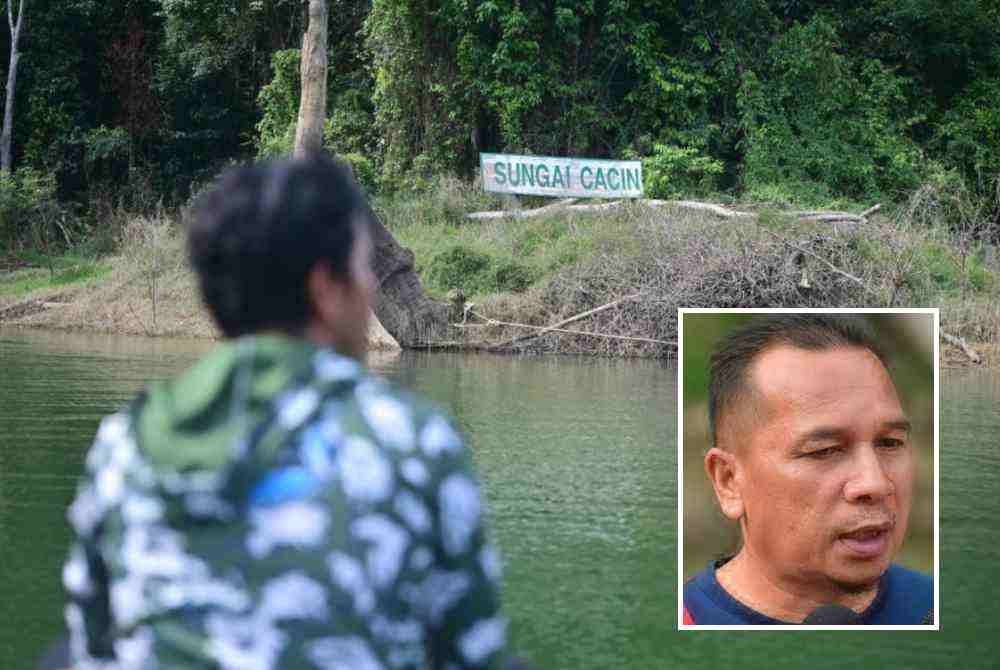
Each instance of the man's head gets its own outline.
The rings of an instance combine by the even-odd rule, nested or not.
[[[375,281],[371,268],[370,209],[346,168],[328,158],[316,156],[300,160],[284,160],[236,168],[224,174],[215,187],[200,199],[189,233],[189,255],[199,278],[204,301],[224,334],[229,337],[265,331],[289,333],[334,346],[348,354],[357,355],[363,350]]]
[[[906,532],[915,472],[908,423],[881,351],[863,323],[857,318],[802,314],[759,318],[725,339],[713,355],[710,376],[710,418],[713,444],[704,461],[724,515],[740,522],[744,553],[766,573],[761,575],[789,591],[812,595],[821,600],[843,593],[870,589],[889,565]]]

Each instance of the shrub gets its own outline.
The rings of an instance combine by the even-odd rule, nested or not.
[[[670,198],[703,194],[717,190],[719,178],[724,170],[722,162],[703,155],[697,149],[660,144],[656,144],[652,154],[642,160],[645,195],[652,198]]]
[[[362,187],[369,193],[373,193],[376,189],[376,180],[377,176],[375,167],[371,160],[360,154],[354,153],[338,154],[338,158],[347,163],[351,168],[355,178]]]
[[[491,259],[488,255],[460,245],[455,245],[437,254],[431,259],[428,269],[428,276],[435,287],[442,291],[447,291],[454,288],[460,288],[470,295],[482,291],[488,282],[487,275],[491,263]]]
[[[23,168],[11,174],[0,175],[0,241],[7,247],[16,247],[25,242],[31,241],[41,246],[47,246],[51,232],[49,228],[57,223],[61,211],[55,199],[56,184],[54,175],[29,168]]]
[[[259,157],[274,157],[290,154],[293,148],[300,93],[300,75],[299,70],[300,52],[297,48],[275,51],[271,59],[274,75],[271,81],[261,89],[257,101],[263,116],[257,126],[257,152]]]
[[[955,102],[945,115],[939,130],[938,144],[949,162],[958,166],[965,177],[975,183],[985,183],[1000,174],[1000,110],[995,103],[1000,97],[1000,78],[983,77],[972,84]]]
[[[752,197],[774,197],[775,185],[784,185],[789,198],[808,205],[829,193],[860,199],[891,197],[918,185],[924,158],[906,133],[923,118],[910,107],[905,89],[908,82],[878,61],[845,54],[837,26],[820,14],[805,24],[792,27],[771,45],[766,66],[760,72],[746,71],[738,99],[744,131],[744,186]]]
[[[494,262],[491,272],[492,284],[492,289],[498,292],[513,292],[517,293],[525,291],[537,278],[536,272],[527,266],[514,260],[513,259]]]

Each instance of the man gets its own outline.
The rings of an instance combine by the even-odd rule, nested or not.
[[[375,281],[370,266],[369,208],[345,168],[324,157],[239,168],[227,173],[200,204],[190,232],[189,249],[205,302],[228,340],[176,380],[152,386],[125,411],[104,419],[87,460],[85,477],[68,515],[77,538],[62,576],[71,600],[66,610],[73,658],[79,668],[319,668],[362,670],[386,668],[480,668],[496,664],[505,642],[505,623],[498,606],[499,559],[485,536],[480,496],[463,443],[450,421],[434,407],[367,374],[360,364]]]
[[[712,356],[709,387],[709,410],[712,445],[703,462],[724,516],[738,522],[743,543],[734,556],[713,563],[684,585],[684,622],[691,624],[743,625],[813,623],[928,624],[933,603],[932,579],[891,563],[906,535],[916,467],[908,421],[879,347],[858,318],[805,314],[761,317],[725,339]]]

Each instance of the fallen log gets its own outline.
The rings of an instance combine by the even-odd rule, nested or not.
[[[508,218],[521,219],[538,217],[569,206],[578,201],[578,198],[567,198],[542,207],[530,210],[511,210],[495,211],[477,212],[466,215],[466,218],[474,220],[484,220]]]
[[[507,218],[520,219],[537,217],[559,210],[578,212],[604,212],[614,210],[625,206],[630,202],[653,208],[669,207],[708,212],[726,219],[742,218],[757,219],[757,214],[732,209],[717,204],[697,201],[683,200],[640,199],[631,201],[616,201],[598,204],[574,204],[578,199],[568,198],[544,207],[528,210],[513,210],[478,212],[467,214],[466,218],[473,220],[487,220]],[[846,212],[816,210],[810,211],[791,212],[790,215],[802,221],[829,223],[845,222],[856,223],[865,223],[866,217],[880,209],[881,205],[877,204],[859,215]]]
[[[861,217],[866,219],[873,214],[881,209],[882,205],[879,203],[866,210],[860,214]]]
[[[940,332],[941,338],[950,344],[960,349],[970,360],[973,364],[982,364],[982,358],[976,351],[971,348],[963,338],[951,335],[942,330]]]
[[[694,210],[706,211],[715,214],[724,218],[756,218],[755,214],[729,209],[716,204],[693,201],[682,200],[680,201],[662,201],[665,205]]]
[[[863,223],[866,221],[862,216],[845,213],[835,212],[837,213],[812,213],[795,216],[799,221],[810,222],[835,223],[840,222]]]

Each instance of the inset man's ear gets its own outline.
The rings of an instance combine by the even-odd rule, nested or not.
[[[705,471],[712,484],[722,512],[726,517],[734,521],[740,519],[744,513],[744,506],[741,493],[739,470],[739,465],[735,456],[732,452],[715,447],[707,452],[704,461]]]

